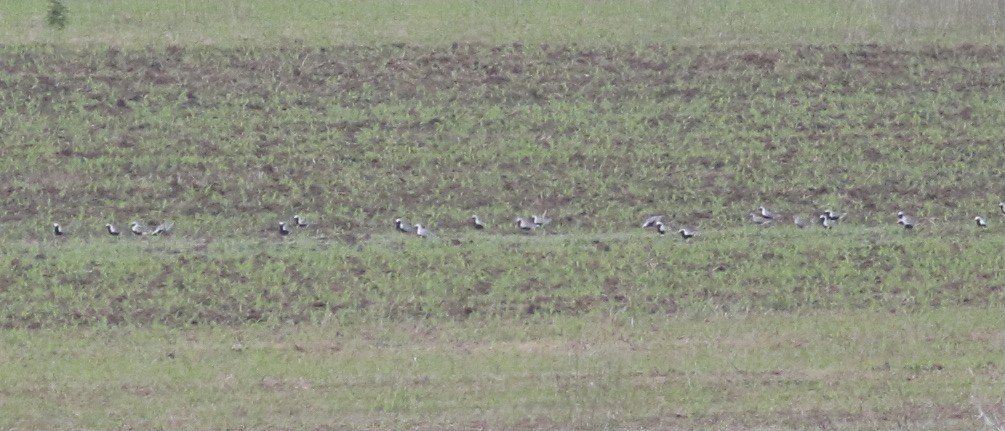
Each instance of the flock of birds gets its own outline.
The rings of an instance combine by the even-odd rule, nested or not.
[[[797,228],[804,229],[812,226],[811,219],[824,228],[831,229],[846,219],[848,213],[827,209],[812,219],[798,215],[792,216],[792,222]],[[514,221],[515,228],[523,232],[530,232],[543,227],[552,221],[545,213],[527,218],[517,217]],[[749,213],[751,222],[760,225],[768,225],[783,219],[781,214],[760,206],[756,212]],[[665,219],[666,215],[655,215],[647,217],[640,226],[645,229],[652,228],[658,235],[664,235],[673,230]],[[432,233],[421,224],[410,225],[401,218],[395,218],[394,223],[395,227],[399,232],[416,235],[423,238],[427,237]],[[918,224],[918,220],[913,216],[902,211],[897,211],[897,223],[907,230],[913,230]],[[698,230],[683,225],[675,230],[685,241],[700,235]],[[482,230],[487,227],[478,215],[472,215],[470,219],[471,226],[477,230]],[[988,226],[986,218],[975,215],[974,220],[978,228],[984,228]],[[1005,202],[999,202],[999,209],[1001,213],[1005,217]],[[283,234],[284,225],[280,224],[281,232]]]
[[[812,226],[811,220],[829,230],[847,218],[848,213],[827,209],[819,214],[814,220],[798,215],[792,217],[793,224],[798,228],[803,229]],[[517,217],[513,223],[517,231],[527,233],[543,228],[552,221],[545,212],[527,217]],[[152,236],[169,234],[175,223],[169,222],[147,226],[134,221],[130,226],[130,231],[137,236]],[[399,217],[394,220],[395,229],[402,233],[415,235],[422,238],[427,238],[432,235],[431,231],[420,223],[409,224]],[[760,225],[768,225],[783,219],[781,214],[760,206],[756,211],[749,214],[751,222]],[[664,235],[672,230],[664,215],[654,215],[646,218],[641,225],[642,228],[652,228],[658,235]],[[290,225],[300,228],[308,227],[311,223],[298,214],[292,217],[292,224],[285,221],[278,223],[278,235],[285,236],[291,234]],[[902,211],[897,211],[897,223],[907,230],[913,230],[918,224],[918,219]],[[675,232],[687,241],[699,235],[698,230],[681,225]],[[469,220],[472,227],[477,230],[486,230],[486,225],[478,215],[472,215]],[[109,223],[105,225],[108,235],[117,236],[121,233],[116,225]],[[978,228],[988,227],[987,219],[978,215],[973,218]],[[53,223],[53,232],[57,237],[67,234],[59,223]],[[999,202],[1000,213],[1005,217],[1005,202]]]
[[[174,225],[174,222],[167,222],[152,226],[142,225],[138,222],[133,221],[130,225],[130,231],[137,236],[145,236],[166,235],[170,233]],[[106,232],[112,236],[118,236],[122,233],[115,224],[109,223],[105,225]],[[67,234],[60,223],[53,223],[53,232],[55,236],[63,236]]]
[[[518,217],[514,220],[514,224],[518,231],[525,232],[530,232],[543,227],[550,223],[552,219],[547,217],[547,210],[539,215],[532,215],[530,218]],[[413,234],[423,238],[427,238],[433,233],[419,222],[411,226],[400,217],[394,220],[394,224],[397,231],[407,234]],[[483,230],[487,227],[478,215],[472,215],[469,220],[472,227],[476,230]]]
[[[292,219],[294,225],[300,228],[308,227],[310,224],[308,221],[298,214],[293,216]],[[289,235],[290,231],[287,226],[287,222],[280,222],[278,231],[280,235],[284,236]]]

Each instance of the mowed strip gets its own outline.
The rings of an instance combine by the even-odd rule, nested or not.
[[[704,427],[726,424],[743,427],[782,423],[797,428],[813,428],[822,421],[840,428],[890,428],[906,423],[957,429],[977,426],[973,402],[992,399],[1001,386],[1001,308],[951,307],[922,313],[871,311],[724,315],[717,313],[673,317],[612,317],[603,312],[584,316],[454,322],[333,321],[315,325],[248,325],[237,327],[77,329],[3,332],[5,344],[22,346],[0,352],[5,395],[0,402],[0,426],[31,428],[75,427],[86,428],[153,427],[218,428],[224,426],[279,427],[451,427],[459,424],[530,428],[625,426],[631,424],[669,427]]]

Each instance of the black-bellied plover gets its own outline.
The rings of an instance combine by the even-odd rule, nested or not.
[[[661,221],[657,221],[654,225],[656,229],[656,232],[660,235],[665,235],[669,230],[669,229],[666,224],[665,224]]]
[[[537,228],[537,225],[533,223],[528,221],[522,217],[518,217],[514,220],[515,224],[521,231],[528,232],[532,231]]]
[[[987,226],[987,222],[985,218],[981,216],[975,216],[974,219],[977,226],[982,228],[986,228]]]
[[[662,222],[664,215],[654,215],[645,219],[641,226],[643,228],[656,227],[658,223]]]
[[[130,225],[131,232],[138,236],[147,235],[150,233],[150,229],[145,226],[141,226],[138,222],[134,221]]]
[[[760,216],[764,218],[773,220],[777,218],[778,218],[778,214],[775,213],[767,209],[763,206],[762,206],[758,208]]]
[[[536,226],[540,228],[550,223],[552,219],[546,217],[547,211],[539,215],[531,215],[531,222]]]
[[[909,230],[914,228],[916,224],[916,220],[913,216],[909,215],[902,211],[898,211],[897,215],[898,217],[898,224],[902,224],[904,228]]]
[[[279,235],[284,236],[289,235],[290,231],[287,227],[286,222],[280,222],[278,227],[278,231]]]
[[[752,212],[751,214],[750,212],[751,221],[754,223],[762,225],[767,225],[771,223],[772,219],[764,217],[761,215],[757,213]]]
[[[415,224],[414,226],[414,230],[416,235],[423,238],[427,238],[431,233],[431,232],[420,224]]]
[[[307,227],[311,224],[300,215],[296,213],[292,218],[297,227],[303,228]]]
[[[62,229],[61,225],[58,223],[53,223],[53,232],[55,236],[63,236],[65,232]]]
[[[174,225],[174,222],[165,222],[153,227],[150,231],[150,235],[169,235]]]
[[[688,240],[692,238],[698,234],[698,231],[696,230],[685,227],[680,227],[682,228],[678,230],[678,232],[683,239]]]
[[[819,217],[820,222],[821,226],[827,229],[831,229],[834,225],[836,222],[833,220],[829,218],[827,214],[821,214]]]
[[[1000,211],[1002,215],[1005,215],[1005,202],[1000,202],[999,205]]]
[[[411,226],[406,223],[402,218],[396,218],[394,221],[396,229],[400,232],[409,234],[413,233]]]
[[[485,225],[480,219],[477,215],[472,215],[470,219],[471,221],[472,226],[477,230],[483,230],[485,227]]]
[[[120,232],[117,227],[113,224],[109,223],[105,225],[107,231],[109,235],[116,236],[120,235]]]
[[[847,216],[847,212],[838,212],[828,209],[823,212],[830,220],[835,221],[841,221]]]

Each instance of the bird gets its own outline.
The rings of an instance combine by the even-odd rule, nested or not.
[[[287,227],[285,222],[280,222],[278,232],[281,236],[285,236],[289,234],[290,232]]]
[[[158,235],[160,234],[169,235],[172,228],[173,228],[174,222],[166,222],[162,223],[150,230],[150,235]]]
[[[470,219],[471,219],[472,225],[476,230],[483,230],[485,227],[484,223],[483,223],[477,215],[472,215]]]
[[[514,222],[517,227],[524,232],[528,232],[532,231],[537,228],[537,225],[533,223],[528,221],[522,217],[517,217]]]
[[[120,235],[120,231],[118,229],[114,224],[109,223],[105,225],[105,226],[109,235],[116,236]]]
[[[793,216],[793,221],[796,227],[801,229],[805,228],[809,226],[809,224],[806,219],[800,216]]]
[[[410,226],[401,218],[396,218],[394,221],[396,229],[400,232],[409,234],[413,232]]]
[[[292,219],[298,227],[303,228],[309,226],[309,223],[298,214],[292,217]]]
[[[415,224],[414,226],[416,235],[423,238],[427,238],[430,234],[430,231],[424,227],[420,224]]]
[[[62,236],[64,235],[64,231],[62,229],[61,225],[58,223],[53,223],[53,232],[55,236]]]
[[[658,221],[654,223],[656,230],[659,235],[664,235],[668,232],[668,228],[662,221]]]
[[[758,208],[758,209],[761,216],[767,219],[771,219],[772,220],[777,218],[778,216],[779,215],[769,210],[762,206]]]
[[[532,215],[531,220],[533,224],[540,228],[550,223],[552,219],[546,217],[547,211],[546,211],[540,215]]]
[[[823,212],[830,220],[834,221],[838,221],[843,220],[847,216],[847,212],[836,212],[830,209],[828,209]]]
[[[836,222],[835,221],[830,219],[830,217],[826,214],[821,214],[819,217],[820,222],[823,227],[827,229],[831,229]]]
[[[144,226],[140,226],[138,222],[133,221],[130,226],[130,231],[136,235],[140,236],[144,235],[148,235],[150,232],[149,228]]]
[[[654,215],[645,219],[641,226],[642,228],[657,227],[658,223],[662,222],[664,215]]]
[[[974,219],[978,227],[985,228],[987,227],[987,223],[985,218],[981,216],[975,216]]]
[[[1000,210],[1003,216],[1004,214],[1005,216],[1005,202],[1000,202],[999,205]]]
[[[898,217],[898,224],[904,225],[904,228],[909,230],[914,228],[916,224],[915,218],[907,214],[902,211],[898,211],[897,215]]]
[[[683,239],[688,240],[692,238],[698,234],[697,230],[690,229],[686,227],[682,227],[682,228],[678,230],[678,232],[681,236]]]
[[[752,212],[751,214],[750,212],[751,220],[754,224],[755,223],[762,225],[767,225],[771,223],[773,219],[767,218],[757,213]]]

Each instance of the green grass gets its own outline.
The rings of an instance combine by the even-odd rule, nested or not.
[[[0,116],[8,135],[0,160],[6,192],[9,235],[33,239],[50,220],[64,221],[79,236],[97,236],[107,221],[176,219],[185,234],[272,237],[266,230],[294,212],[307,212],[328,236],[361,236],[384,231],[396,215],[423,222],[437,231],[457,229],[475,211],[499,227],[520,214],[549,209],[560,231],[618,232],[649,212],[673,212],[679,221],[708,230],[730,227],[759,205],[805,215],[831,206],[850,210],[857,225],[889,225],[899,208],[938,223],[967,224],[975,214],[991,215],[1004,192],[990,180],[1000,170],[1003,108],[1001,48],[985,47],[899,49],[880,46],[703,49],[662,46],[608,49],[463,45],[455,49],[385,48],[87,51],[6,49],[3,55],[11,59],[0,100],[8,108]]]
[[[513,235],[459,233],[424,241],[387,232],[353,246],[330,240],[319,241],[299,232],[284,240],[199,239],[192,237],[158,238],[81,238],[6,245],[0,263],[14,271],[0,278],[0,300],[8,304],[2,320],[7,327],[56,327],[66,325],[112,324],[181,326],[211,323],[283,322],[316,323],[339,317],[358,322],[420,318],[464,320],[520,319],[539,314],[581,315],[596,312],[636,315],[671,315],[689,311],[758,313],[861,309],[915,311],[946,307],[998,307],[1003,300],[1002,234],[933,227],[909,234],[894,226],[874,229],[843,225],[829,233],[820,229],[801,231],[789,227],[751,228],[710,230],[690,243],[645,233]]]
[[[96,328],[82,331],[5,331],[0,376],[4,393],[0,401],[0,426],[23,428],[323,428],[621,428],[639,426],[662,428],[752,427],[795,428],[824,425],[850,429],[909,427],[913,429],[974,429],[972,397],[998,396],[1001,385],[1001,312],[992,310],[959,311],[948,309],[905,314],[884,312],[691,314],[672,317],[640,316],[539,317],[517,323],[507,319],[457,323],[411,320],[359,326],[334,320],[318,325],[257,325],[179,329]]]
[[[648,44],[655,43],[689,44],[830,43],[905,42],[910,43],[1002,43],[1002,7],[994,0],[951,2],[930,0],[907,2],[880,0],[856,0],[836,2],[801,0],[772,1],[723,0],[706,2],[689,0],[658,2],[640,0],[620,1],[458,1],[454,0],[404,1],[283,2],[274,0],[177,1],[169,3],[146,0],[64,0],[70,14],[67,29],[58,32],[45,26],[47,2],[10,0],[0,18],[0,42],[11,44],[49,43],[98,46],[285,45],[302,42],[311,45],[339,45],[403,43],[425,45],[443,45],[455,42],[510,43]]]
[[[1000,178],[1005,119],[1000,13],[992,3],[780,2],[668,2],[662,11],[642,2],[342,3],[339,9],[294,10],[267,2],[172,2],[163,4],[68,1],[69,25],[62,33],[45,28],[43,3],[11,2],[0,16],[0,131],[0,222],[0,326],[7,347],[0,355],[0,428],[708,428],[973,429],[978,408],[1000,412],[1004,274]],[[829,207],[851,212],[835,230],[751,226],[746,215],[759,205],[805,217]],[[174,235],[154,238],[108,237],[103,224],[175,220]],[[638,222],[656,212],[703,232],[690,243],[638,229]],[[545,211],[556,220],[543,232],[524,236],[509,225],[515,216]],[[431,226],[435,236],[425,241],[394,232],[390,221],[399,216]],[[297,212],[316,223],[281,239],[274,228]],[[923,220],[913,233],[894,224],[899,208]],[[475,233],[465,223],[476,212],[491,225]],[[976,214],[989,216],[991,228],[979,231],[971,222]],[[64,223],[68,237],[51,236],[53,221]]]

